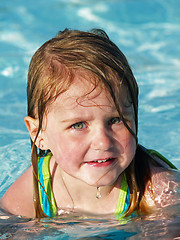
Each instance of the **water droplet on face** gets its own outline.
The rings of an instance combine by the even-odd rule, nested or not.
[[[97,189],[96,198],[99,199],[101,198],[100,187],[97,187]]]

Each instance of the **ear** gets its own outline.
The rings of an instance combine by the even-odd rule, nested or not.
[[[39,120],[28,116],[27,115],[24,119],[25,124],[29,132],[31,138],[34,143],[34,141],[38,131],[39,124]],[[45,150],[43,142],[44,142],[43,135],[42,137],[42,132],[40,131],[36,140],[35,144],[37,147],[43,149],[41,150]]]

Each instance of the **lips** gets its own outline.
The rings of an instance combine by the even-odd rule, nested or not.
[[[94,161],[92,162],[96,162],[100,163],[112,160],[114,158],[107,158],[109,159],[101,160]]]
[[[108,166],[114,163],[116,159],[117,158],[109,158],[105,159],[100,159],[92,161],[86,162],[84,163],[90,166],[97,167],[103,167]]]

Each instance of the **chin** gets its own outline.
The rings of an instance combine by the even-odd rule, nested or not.
[[[87,180],[83,182],[86,182],[88,185],[96,187],[100,187],[109,186],[115,184],[117,180],[120,175],[119,173],[118,175],[114,176],[107,176],[107,175],[102,178],[99,178],[93,181],[91,180],[93,179],[89,179],[89,181]]]

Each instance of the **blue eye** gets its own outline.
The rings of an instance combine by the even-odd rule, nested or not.
[[[80,130],[86,127],[85,123],[81,122],[79,122],[72,125],[73,130],[74,129]]]
[[[121,122],[121,121],[120,117],[114,117],[109,120],[109,125],[117,124]]]

